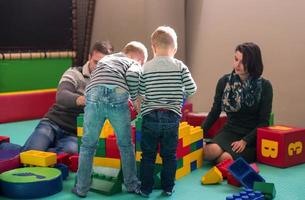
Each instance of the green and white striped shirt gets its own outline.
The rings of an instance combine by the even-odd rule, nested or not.
[[[167,109],[172,111],[176,113],[181,116],[181,110],[183,99],[195,93],[197,89],[197,87],[186,65],[181,61],[174,58],[169,57],[165,56],[158,56],[147,62],[143,67],[143,72],[140,77],[140,81],[139,94],[144,97],[141,108],[141,112],[142,116],[155,109]]]
[[[86,92],[87,92],[96,85],[103,84],[111,85],[120,87],[129,92],[130,96],[133,101],[135,100],[138,94],[139,78],[141,71],[142,70],[140,64],[133,60],[129,58],[123,53],[115,53],[117,54],[108,55],[104,57],[98,62],[97,67],[92,73],[90,82],[86,88]]]

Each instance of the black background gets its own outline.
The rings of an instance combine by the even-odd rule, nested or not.
[[[72,0],[0,0],[0,51],[3,52],[28,51],[40,51],[63,50],[72,50]]]

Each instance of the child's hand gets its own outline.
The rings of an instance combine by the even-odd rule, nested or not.
[[[134,102],[133,103],[134,106],[137,113],[140,113],[141,111],[141,99],[140,98],[136,98],[138,99]]]
[[[84,96],[79,96],[76,100],[76,105],[79,106],[85,106],[85,104],[86,100]]]

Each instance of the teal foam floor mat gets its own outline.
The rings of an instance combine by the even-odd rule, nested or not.
[[[224,200],[228,196],[241,190],[241,189],[227,184],[226,180],[217,185],[201,185],[200,181],[202,176],[213,166],[210,163],[204,162],[203,167],[194,171],[176,182],[175,191],[171,197],[167,197],[161,196],[161,190],[155,190],[151,195],[149,199],[166,199],[185,200],[189,199],[194,200]],[[305,164],[283,169],[273,167],[258,163],[258,166],[260,170],[260,174],[267,182],[271,182],[275,184],[276,192],[276,196],[275,200],[305,200]],[[37,120],[30,121],[18,122],[14,123],[0,124],[0,135],[9,135],[12,143],[23,144],[27,138],[33,131],[39,121]],[[63,189],[61,192],[42,199],[69,199],[79,199],[70,192],[73,186],[75,175],[74,173],[70,173],[68,179],[63,182]],[[89,192],[86,199],[108,199],[119,200],[144,199],[136,195],[125,192],[111,196],[107,196],[93,192]],[[1,200],[7,199],[0,195]]]

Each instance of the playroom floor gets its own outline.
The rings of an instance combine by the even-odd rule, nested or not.
[[[161,196],[161,190],[156,190],[151,194],[150,199],[167,199],[184,200],[188,199],[197,200],[224,200],[228,196],[241,190],[239,188],[229,185],[225,181],[218,185],[201,185],[200,181],[202,176],[213,166],[211,164],[204,162],[203,167],[194,171],[189,175],[177,181],[175,188],[175,193],[170,197]],[[260,175],[268,182],[274,183],[276,190],[276,196],[275,200],[305,200],[305,164],[299,165],[285,169],[277,168],[261,164],[257,164],[260,169]],[[28,136],[29,136],[37,124],[39,120],[34,120],[30,121],[18,122],[14,123],[0,124],[0,135],[9,135],[12,143],[23,144]],[[63,182],[63,189],[61,192],[43,199],[51,200],[63,199],[65,200],[74,199],[78,198],[70,192],[74,182],[75,173],[70,173],[68,179]],[[142,197],[124,192],[111,196],[107,196],[93,192],[89,192],[86,199],[116,199],[120,200],[143,199]],[[8,198],[0,196],[0,200],[4,200]]]

